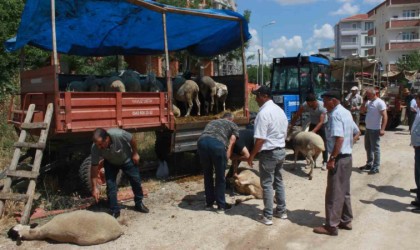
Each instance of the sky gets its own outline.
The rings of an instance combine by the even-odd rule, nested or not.
[[[249,60],[248,64],[257,64],[258,51],[264,44],[264,63],[269,64],[274,57],[296,56],[299,52],[303,55],[309,55],[318,53],[318,49],[333,46],[334,44],[334,27],[340,20],[356,14],[365,14],[385,0],[236,0],[239,13],[243,14],[245,10],[251,10],[251,17],[249,25],[249,30],[252,36],[249,47],[246,53],[247,57],[251,55],[255,55],[255,60]],[[274,24],[268,24],[274,21]]]

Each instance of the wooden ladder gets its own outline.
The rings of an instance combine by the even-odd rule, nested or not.
[[[43,155],[43,151],[45,147],[49,129],[53,113],[53,103],[48,104],[44,119],[44,122],[31,122],[35,109],[35,104],[30,104],[24,121],[21,125],[21,132],[18,141],[14,145],[15,149],[13,157],[10,165],[6,172],[6,177],[2,191],[0,194],[0,219],[3,214],[6,200],[20,201],[25,202],[25,205],[22,217],[20,223],[23,224],[28,224],[34,197],[37,177],[38,177]],[[21,148],[32,148],[36,149],[34,161],[32,167],[32,171],[16,170],[18,165],[21,152]],[[29,179],[29,185],[26,194],[15,193],[11,192],[12,177],[25,178]],[[32,129],[41,129],[39,139],[37,143],[31,143],[25,142],[27,135],[27,131]]]

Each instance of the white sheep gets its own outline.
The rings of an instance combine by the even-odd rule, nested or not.
[[[195,100],[197,106],[198,112],[197,110],[197,115],[200,115],[200,103],[198,95],[199,91],[199,87],[198,87],[197,83],[191,80],[186,80],[184,84],[178,89],[174,96],[176,100],[184,103],[188,106],[187,111],[185,117],[189,116],[193,106],[193,100]]]
[[[72,243],[83,246],[101,244],[118,238],[123,234],[123,230],[118,221],[109,214],[101,212],[95,212],[84,210],[79,210],[68,213],[58,215],[44,225],[39,227],[31,228],[31,226],[23,225],[19,224],[10,229],[8,233],[8,237],[14,240],[43,240],[47,239],[56,241],[62,243]]]
[[[180,117],[181,115],[180,109],[176,106],[177,105],[172,104],[173,109],[173,113],[175,117]]]
[[[228,94],[228,89],[226,85],[218,82],[215,82],[216,86],[216,93],[215,97],[216,109],[218,113],[219,111],[219,103],[222,103],[223,107],[223,111],[227,111],[226,110],[225,102]]]
[[[205,102],[205,108],[206,114],[208,114],[213,111],[215,101],[216,91],[216,83],[211,77],[207,76],[203,76],[198,79],[199,89],[200,87],[200,92]]]
[[[315,133],[311,132],[300,131],[296,131],[287,137],[292,140],[294,152],[294,162],[296,167],[296,162],[298,154],[300,153],[304,155],[310,167],[310,171],[308,175],[310,180],[312,180],[313,168],[317,167],[316,166],[316,160],[319,155],[325,150],[325,146],[322,137]]]

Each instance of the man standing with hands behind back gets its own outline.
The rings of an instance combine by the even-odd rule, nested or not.
[[[272,216],[287,220],[285,197],[285,189],[281,172],[286,153],[284,148],[288,125],[288,120],[283,110],[271,100],[271,89],[265,86],[261,87],[251,92],[256,95],[256,100],[260,108],[255,121],[255,125],[254,136],[255,140],[254,147],[248,159],[248,163],[251,167],[254,158],[259,152],[259,166],[260,180],[263,191],[263,198],[264,206],[263,215],[257,220],[266,225],[273,225]],[[274,187],[277,206],[273,213],[273,187]]]
[[[329,113],[329,117],[327,127],[327,149],[330,155],[327,165],[328,172],[326,193],[325,197],[326,221],[324,226],[314,228],[314,233],[338,236],[338,228],[348,230],[352,230],[352,225],[351,223],[353,218],[350,195],[350,179],[352,171],[352,152],[353,142],[359,137],[360,132],[353,120],[350,112],[340,104],[340,93],[337,91],[329,91],[322,96],[325,106]]]

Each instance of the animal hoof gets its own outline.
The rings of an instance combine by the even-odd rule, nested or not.
[[[312,176],[308,176],[310,177],[307,179],[312,180]]]

